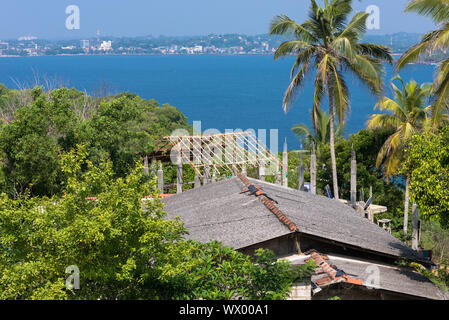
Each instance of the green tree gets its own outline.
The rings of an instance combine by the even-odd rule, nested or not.
[[[286,41],[280,45],[275,54],[274,59],[293,54],[297,57],[291,71],[292,80],[284,95],[283,108],[286,113],[290,108],[297,89],[301,88],[310,73],[315,73],[314,86],[315,86],[313,111],[312,115],[314,126],[318,126],[318,114],[326,89],[329,99],[330,131],[330,148],[332,167],[333,186],[335,198],[339,199],[335,147],[335,114],[340,122],[344,122],[346,114],[349,109],[349,89],[343,75],[344,70],[348,70],[353,74],[375,94],[380,94],[382,85],[383,61],[391,63],[390,49],[384,46],[368,43],[362,43],[361,40],[366,31],[366,20],[369,13],[361,12],[355,13],[352,19],[347,23],[349,16],[352,11],[352,0],[325,0],[323,8],[315,0],[311,0],[309,18],[302,24],[298,24],[285,15],[277,16],[272,22],[270,28],[270,35],[284,35],[293,36],[294,40]]]
[[[410,173],[411,198],[416,202],[420,210],[421,216],[426,220],[437,220],[443,228],[449,229],[449,196],[448,192],[449,188],[449,130],[446,126],[438,133],[427,132],[413,136],[405,150],[406,156],[405,161],[403,165],[405,170]]]
[[[409,63],[413,62],[433,51],[441,49],[446,50],[449,45],[448,37],[449,29],[449,3],[445,0],[411,0],[404,11],[409,12],[414,12],[429,17],[439,26],[438,29],[432,31],[422,36],[421,41],[403,54],[397,63],[396,70],[397,71],[403,68]],[[435,96],[432,106],[432,114],[431,121],[433,129],[437,128],[448,121],[447,117],[449,92],[449,58],[446,57],[439,63],[434,81],[432,87],[431,94]]]
[[[33,101],[30,105],[21,107],[15,111],[13,120],[1,126],[0,131],[0,150],[2,162],[2,170],[4,175],[3,190],[12,196],[28,190],[37,195],[50,195],[60,191],[61,179],[61,171],[59,165],[59,156],[61,152],[70,150],[78,143],[83,141],[83,132],[80,119],[74,111],[68,98],[73,92],[68,89],[58,89],[46,95],[40,87],[36,87],[32,92]]]
[[[286,299],[289,295],[293,281],[309,281],[312,274],[316,267],[313,262],[293,268],[287,260],[278,260],[273,252],[262,249],[256,250],[254,259],[221,244],[215,241],[209,243],[187,242],[188,249],[183,251],[188,255],[187,262],[178,265],[176,280],[172,286],[164,285],[164,290],[171,290],[176,293],[166,294],[169,296],[173,296],[177,299],[196,299],[219,300],[243,299],[256,300],[279,300]]]
[[[376,105],[374,109],[378,108],[382,111],[387,111],[390,113],[373,114],[367,123],[367,128],[376,130],[380,128],[391,128],[395,131],[385,142],[379,152],[376,162],[376,166],[382,169],[386,178],[390,178],[393,175],[400,173],[400,165],[405,159],[404,149],[407,142],[414,134],[422,131],[426,123],[428,113],[430,108],[427,104],[430,91],[430,84],[424,84],[420,85],[412,79],[409,83],[405,84],[399,75],[391,81],[398,80],[402,83],[402,90],[395,86],[393,82],[391,84],[393,88],[394,98],[383,97]],[[409,206],[409,196],[410,176],[410,172],[405,172],[405,190],[404,213],[404,225],[403,227],[404,235],[407,235]]]
[[[75,151],[65,154],[61,157],[61,168],[66,177],[63,197],[42,198],[21,194],[14,200],[2,194],[0,198],[0,299],[202,299],[282,299],[288,295],[293,280],[310,278],[313,267],[309,265],[293,269],[286,260],[277,261],[273,253],[263,250],[257,251],[254,262],[250,257],[214,242],[204,244],[183,240],[186,230],[179,219],[167,219],[155,185],[155,180],[145,181],[141,166],[136,167],[125,178],[116,178],[109,160],[96,167],[89,159],[86,147],[80,147]],[[68,266],[75,266],[79,269],[80,289],[66,287],[66,280],[70,275],[65,273]]]
[[[299,139],[303,143],[307,149],[312,149],[312,143],[317,146],[318,150],[323,146],[327,145],[330,140],[330,116],[322,109],[318,110],[316,115],[317,119],[317,124],[311,131],[308,126],[304,124],[299,124],[292,127],[292,131]],[[335,132],[335,136],[337,139],[343,135],[344,130],[344,126],[340,123],[336,128]]]
[[[392,219],[391,227],[395,234],[402,230],[403,222],[403,201],[404,193],[400,187],[401,180],[397,177],[387,180],[385,179],[382,171],[377,169],[375,164],[379,151],[387,139],[394,131],[390,128],[382,128],[375,131],[363,129],[354,134],[350,135],[348,139],[339,139],[336,144],[337,160],[337,165],[340,167],[338,179],[342,182],[339,188],[343,199],[349,199],[350,195],[350,184],[352,149],[355,152],[357,161],[357,181],[358,199],[363,190],[365,202],[369,196],[370,187],[372,187],[373,197],[373,203],[385,206],[389,209],[387,212],[375,217]],[[329,148],[324,148],[318,159],[317,182],[317,191],[324,193],[325,186],[331,183],[332,179],[330,167],[331,164]]]
[[[77,144],[82,143],[87,145],[90,160],[98,166],[104,157],[112,160],[115,175],[123,177],[132,170],[136,161],[152,151],[160,138],[179,128],[190,130],[187,120],[179,110],[169,105],[160,106],[155,100],[144,100],[133,94],[125,93],[95,99],[74,89],[61,88],[56,90],[44,92],[42,87],[23,90],[10,90],[0,85],[0,115],[3,121],[0,125],[0,189],[13,197],[27,190],[33,195],[45,195],[50,196],[61,192],[63,177],[59,161],[62,153],[72,150]]]
[[[117,176],[124,176],[133,168],[136,161],[144,155],[151,153],[154,149],[156,143],[162,136],[170,135],[173,130],[178,129],[188,129],[190,128],[184,115],[174,107],[169,105],[159,106],[155,100],[144,100],[133,94],[123,93],[102,102],[97,111],[89,122],[88,127],[90,134],[90,153],[93,159],[97,161],[103,157],[110,158],[113,164],[114,171]]]
[[[440,264],[442,263],[447,265],[449,262],[449,230],[442,229],[438,221],[427,221],[422,224],[422,231],[420,244],[423,248],[432,250],[432,261]]]

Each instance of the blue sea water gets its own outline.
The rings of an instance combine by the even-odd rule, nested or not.
[[[279,129],[279,143],[287,139],[289,149],[298,149],[299,141],[291,131],[293,125],[301,123],[311,125],[310,111],[313,103],[313,84],[310,80],[301,91],[292,109],[286,115],[281,108],[283,95],[289,83],[290,70],[293,63],[292,58],[274,61],[272,56],[264,55],[249,55],[227,56],[203,55],[201,56],[66,56],[44,57],[0,58],[0,82],[11,88],[15,88],[19,84],[32,84],[36,75],[41,78],[60,79],[64,85],[94,94],[105,88],[116,93],[124,91],[135,93],[146,99],[153,98],[161,104],[167,103],[176,106],[188,117],[190,123],[200,120],[202,129],[215,128],[223,132],[227,129],[266,129],[268,134],[271,129]],[[349,135],[363,128],[377,100],[356,78],[347,73],[347,81],[351,95],[351,108],[347,118],[345,134]],[[435,65],[411,65],[400,73],[405,81],[413,79],[420,83],[432,81]],[[392,67],[387,65],[385,79],[387,95],[390,91],[389,80],[394,76]]]

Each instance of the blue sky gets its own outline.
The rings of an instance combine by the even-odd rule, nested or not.
[[[2,3],[0,11],[0,39],[12,39],[20,36],[31,35],[47,39],[81,38],[95,36],[96,30],[100,29],[102,35],[116,36],[171,35],[198,35],[234,33],[253,34],[267,33],[270,20],[276,15],[284,13],[299,22],[306,18],[309,0],[171,0],[37,0],[9,0]],[[380,9],[380,30],[368,31],[372,34],[387,34],[399,32],[425,33],[434,27],[429,19],[412,14],[402,12],[408,0],[354,0],[354,9],[363,12],[368,5],[377,5]],[[80,30],[67,30],[65,24],[67,16],[65,10],[68,5],[77,5],[80,10]]]

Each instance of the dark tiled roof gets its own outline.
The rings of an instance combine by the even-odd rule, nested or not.
[[[376,266],[379,273],[379,289],[406,294],[418,297],[440,300],[442,299],[447,300],[448,296],[427,278],[415,271],[408,268],[374,264],[356,260],[330,256],[328,262],[328,263],[336,266],[352,277],[362,280],[364,286],[372,286],[373,282],[368,279],[374,275],[373,266]]]
[[[313,251],[308,255],[293,255],[286,258],[294,265],[304,265],[309,259],[313,259],[319,268],[316,269],[316,274],[312,275],[312,282],[322,288],[341,282],[404,294],[416,297],[439,300],[448,300],[449,296],[428,279],[424,276],[409,268],[405,267],[378,263],[379,262],[359,259],[355,259],[351,257],[324,255]],[[318,254],[322,261],[312,256]]]
[[[189,238],[205,242],[216,239],[226,245],[239,249],[292,233],[257,197],[239,193],[246,187],[237,176],[226,180],[210,184],[163,199],[169,217],[179,216],[184,222],[190,234]],[[269,196],[278,202],[277,206],[287,218],[294,222],[299,227],[299,232],[312,235],[368,250],[393,256],[417,260],[421,258],[417,253],[381,228],[364,218],[351,208],[340,202],[321,196],[295,190],[249,178],[250,182],[262,187],[263,191]]]

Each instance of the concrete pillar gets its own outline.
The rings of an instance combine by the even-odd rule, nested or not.
[[[313,144],[312,146],[311,162],[310,169],[310,180],[311,192],[312,194],[316,194],[316,184],[317,166],[315,150],[315,146]]]
[[[145,155],[144,160],[144,166],[143,170],[145,175],[149,175],[148,157],[149,156]]]
[[[265,181],[265,163],[264,165],[263,161],[259,167],[259,180]]]
[[[234,137],[233,142],[233,155],[232,172],[232,176],[236,176],[238,172],[237,171],[237,164],[236,166],[237,158],[237,148],[236,137]]]
[[[284,141],[283,154],[283,166],[282,170],[283,180],[283,185],[284,187],[288,187],[288,153],[286,137]]]
[[[201,182],[200,178],[198,174],[195,174],[194,181],[194,187],[195,189],[201,187]]]
[[[211,179],[210,166],[208,163],[206,163],[204,169],[204,177],[203,184],[207,184],[209,183]]]
[[[241,171],[242,175],[246,176],[247,174],[246,164],[244,162],[242,165],[242,173]]]
[[[300,152],[300,163],[298,169],[298,190],[303,191],[304,191],[304,176],[305,170],[302,157],[302,155]]]
[[[157,183],[158,189],[162,192],[160,193],[164,193],[164,187],[163,189],[164,183],[163,175],[162,162],[160,162],[159,168],[157,172]]]
[[[418,238],[419,234],[418,225],[418,217],[419,211],[417,206],[415,202],[412,207],[412,249],[417,250],[418,250],[419,239]]]
[[[212,182],[216,182],[216,172],[215,168],[213,168],[213,172],[211,180]]]
[[[177,160],[177,181],[176,185],[177,189],[177,194],[182,193],[182,188],[183,182],[182,175],[183,169],[182,165],[182,161],[180,152],[179,152]]]
[[[353,207],[356,203],[356,199],[357,185],[356,187],[357,181],[357,164],[355,152],[356,151],[352,150],[351,170],[350,187],[350,203]]]
[[[156,175],[156,160],[153,156],[151,162],[151,174],[152,176]]]
[[[275,174],[275,184],[280,185],[282,184],[282,177],[281,173],[279,169],[279,166],[277,166]]]

